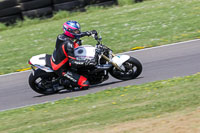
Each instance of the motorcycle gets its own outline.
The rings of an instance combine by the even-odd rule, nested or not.
[[[78,69],[76,69],[76,73],[82,75],[87,78],[90,83],[90,85],[94,85],[99,84],[105,81],[109,78],[109,74],[115,78],[121,80],[129,80],[133,79],[137,77],[141,74],[142,70],[142,64],[135,58],[128,55],[117,55],[113,54],[112,50],[106,46],[102,44],[102,39],[101,35],[100,37],[96,34],[92,35],[92,36],[97,42],[96,46],[88,45],[83,45],[78,47],[74,49],[74,54],[76,59],[79,60],[92,60],[96,62],[96,66],[85,66]],[[59,82],[62,78],[55,74],[51,66],[50,60],[51,56],[52,55],[45,54],[41,54],[39,55],[34,56],[29,60],[29,64],[30,64],[33,71],[32,72],[29,77],[29,84],[30,86],[35,92],[46,95],[51,94],[57,93],[62,90],[68,90],[73,91],[75,87],[72,84],[68,86],[64,86],[59,83],[61,82]]]

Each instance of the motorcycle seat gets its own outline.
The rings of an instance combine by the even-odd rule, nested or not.
[[[51,60],[51,55],[46,54],[46,65],[44,66],[50,67],[52,69],[51,63],[50,58]]]

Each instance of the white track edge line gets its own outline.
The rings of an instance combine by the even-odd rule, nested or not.
[[[200,41],[200,39],[194,39],[196,40],[191,40],[187,41],[174,43],[170,44],[166,44],[161,46],[159,46],[148,48],[143,49],[134,51],[130,51],[124,52],[122,53],[129,53],[141,51],[153,49],[163,47],[171,46],[175,45],[189,42]],[[57,99],[57,100],[47,101],[41,103],[37,103],[23,106],[11,108],[10,109],[0,110],[0,112],[8,111],[11,110],[23,108],[37,105],[49,103],[58,101],[59,100],[60,100],[62,99]],[[18,72],[2,75],[0,75],[0,77],[3,76],[11,75],[25,72],[30,71],[32,70],[28,70],[26,71]],[[74,97],[78,97],[80,96],[76,96]],[[120,54],[122,54],[121,52]]]

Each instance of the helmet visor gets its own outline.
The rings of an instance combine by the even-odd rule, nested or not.
[[[70,27],[69,31],[74,34],[80,34],[80,29],[71,29]]]
[[[76,34],[80,34],[80,30],[78,29],[74,29],[76,30],[71,31]]]

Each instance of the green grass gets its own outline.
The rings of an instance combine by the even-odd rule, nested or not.
[[[50,133],[56,132],[57,133],[69,132],[70,133],[81,131],[82,133],[87,132],[91,130],[102,130],[110,125],[150,118],[154,118],[171,113],[181,112],[186,109],[191,111],[197,109],[200,105],[200,81],[200,73],[195,75],[178,78],[175,78],[167,80],[158,81],[141,85],[130,86],[117,88],[103,91],[93,94],[87,94],[89,95],[73,98],[67,98],[55,102],[51,102],[19,109],[12,110],[8,111],[0,112],[0,132],[3,133]]]
[[[118,0],[118,4],[122,6],[127,5],[133,4],[134,1],[132,0]]]
[[[101,8],[95,8],[84,13],[77,13],[71,14],[64,12],[57,14],[51,19],[43,20],[42,21],[37,19],[33,20],[28,19],[24,22],[18,22],[16,26],[10,27],[6,30],[6,27],[2,26],[2,31],[0,28],[0,74],[3,74],[15,71],[15,70],[28,67],[27,62],[31,56],[43,53],[47,53],[51,54],[53,51],[57,35],[62,33],[62,24],[68,20],[75,20],[79,21],[82,27],[82,31],[91,30],[95,29],[100,32],[103,38],[103,42],[117,53],[131,50],[131,48],[138,46],[143,46],[148,47],[162,45],[185,40],[200,38],[200,4],[199,0],[154,0],[150,1],[145,1],[141,3],[122,6],[117,6],[110,8],[103,9]],[[84,44],[95,44],[95,42],[92,38],[84,37]]]

